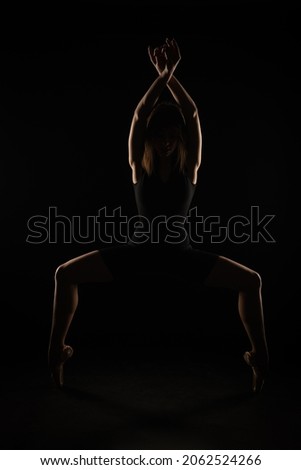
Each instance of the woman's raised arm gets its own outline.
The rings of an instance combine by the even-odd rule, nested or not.
[[[175,100],[181,108],[186,122],[187,132],[187,144],[188,148],[187,163],[187,167],[188,173],[192,182],[196,184],[197,176],[197,172],[201,163],[202,149],[202,136],[198,110],[197,106],[193,99],[177,78],[173,74],[168,81],[167,86]],[[149,48],[149,55],[152,62],[159,74],[162,72],[162,66],[164,66],[164,57],[166,57],[168,62],[175,66],[179,63],[181,56],[178,45],[174,39],[172,40],[167,39],[164,45],[154,51]]]
[[[133,183],[136,183],[139,177],[141,170],[141,164],[144,151],[145,135],[147,124],[147,120],[155,104],[170,80],[176,67],[168,63],[166,56],[165,57],[164,63],[158,77],[153,82],[137,105],[132,118],[128,141],[128,151],[129,163],[132,169]]]

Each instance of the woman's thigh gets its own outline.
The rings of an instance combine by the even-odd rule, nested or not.
[[[261,287],[261,279],[258,273],[252,269],[231,259],[219,255],[216,262],[205,281],[205,285],[215,287],[221,287],[233,289],[240,291],[253,288],[256,289]]]
[[[112,281],[113,277],[102,256],[100,250],[96,250],[71,259],[59,266],[56,272],[56,278],[64,280],[74,284],[88,282],[105,282]]]

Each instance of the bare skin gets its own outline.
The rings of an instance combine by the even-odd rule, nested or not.
[[[50,370],[55,383],[59,387],[63,386],[63,368],[64,362],[72,356],[73,352],[72,348],[64,343],[78,304],[78,284],[89,282],[101,283],[113,281],[113,277],[103,261],[100,252],[97,250],[71,260],[58,267],[55,274],[55,284],[52,325],[48,356]]]
[[[159,75],[151,85],[136,107],[132,120],[128,143],[129,157],[129,164],[132,170],[132,183],[137,183],[142,172],[142,161],[147,117],[163,90],[167,87],[175,100],[181,106],[187,126],[188,136],[187,173],[193,184],[197,184],[197,175],[201,162],[202,135],[197,107],[190,96],[174,75],[177,66],[180,61],[181,57],[177,43],[173,40],[167,40],[164,45],[154,50],[149,48],[149,56]],[[71,346],[66,345],[65,341],[75,312],[78,304],[78,285],[87,282],[103,283],[112,281],[113,277],[103,260],[100,251],[96,250],[66,262],[58,268],[55,274],[55,285],[52,324],[49,347],[49,366],[54,381],[59,388],[63,385],[63,368],[65,361],[71,357],[73,353]],[[251,349],[244,354],[245,361],[252,368],[252,388],[254,392],[259,392],[262,388],[268,370],[269,358],[265,332],[261,292],[261,280],[259,274],[251,269],[230,259],[220,256],[206,281],[206,285],[213,287],[221,287],[235,290],[238,294],[238,310],[242,324],[250,341]],[[163,181],[167,180],[171,172],[171,164],[170,157],[177,145],[177,140],[171,128],[163,130],[154,144],[159,158],[159,174]]]
[[[219,287],[232,289],[238,292],[238,309],[241,321],[250,341],[251,347],[251,351],[245,353],[243,358],[252,369],[252,388],[255,393],[260,392],[263,386],[265,378],[268,372],[269,358],[268,350],[265,331],[263,311],[261,291],[262,286],[259,274],[255,271],[230,259],[220,256],[211,272],[206,280],[206,285],[212,287]]]

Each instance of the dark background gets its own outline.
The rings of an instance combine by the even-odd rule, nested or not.
[[[294,375],[298,364],[298,352],[300,319],[297,306],[299,282],[297,259],[299,244],[297,193],[297,166],[300,153],[300,84],[298,71],[299,12],[287,3],[245,2],[207,2],[174,4],[151,2],[106,6],[101,2],[78,2],[68,6],[32,7],[2,12],[0,99],[1,121],[1,217],[2,257],[1,261],[3,320],[2,337],[3,357],[9,373],[25,375],[33,368],[38,376],[47,377],[47,350],[51,319],[53,276],[56,267],[68,259],[94,249],[94,244],[64,244],[62,238],[56,243],[30,244],[26,242],[28,218],[37,215],[47,216],[49,206],[55,206],[61,215],[87,217],[105,206],[110,210],[121,206],[123,214],[134,215],[135,209],[130,170],[127,161],[127,140],[133,109],[157,74],[147,56],[147,46],[160,44],[168,37],[176,37],[181,50],[182,60],[177,70],[177,76],[198,104],[203,133],[203,160],[194,204],[202,215],[219,215],[224,222],[236,214],[249,217],[251,206],[259,206],[260,215],[272,214],[276,216],[268,227],[276,243],[259,242],[206,244],[205,248],[233,258],[259,271],[263,280],[263,293],[267,333],[271,351],[271,365],[277,375],[279,365]],[[81,286],[79,310],[70,331],[70,341],[84,358],[92,348],[100,348],[101,355],[143,357],[145,353],[164,358],[170,349],[177,354],[222,356],[226,349],[236,362],[248,345],[236,311],[236,297],[230,292],[201,289],[160,278],[128,279],[122,284]],[[137,287],[134,301],[132,293],[133,284]]]

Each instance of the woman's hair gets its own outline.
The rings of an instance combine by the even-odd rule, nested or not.
[[[176,164],[180,171],[184,171],[187,153],[187,148],[185,138],[186,123],[180,107],[175,103],[166,101],[162,101],[154,107],[148,119],[147,126],[144,152],[142,160],[142,167],[149,176],[154,170],[155,162],[155,153],[153,143],[154,137],[164,129],[172,127],[178,129],[177,159]]]

